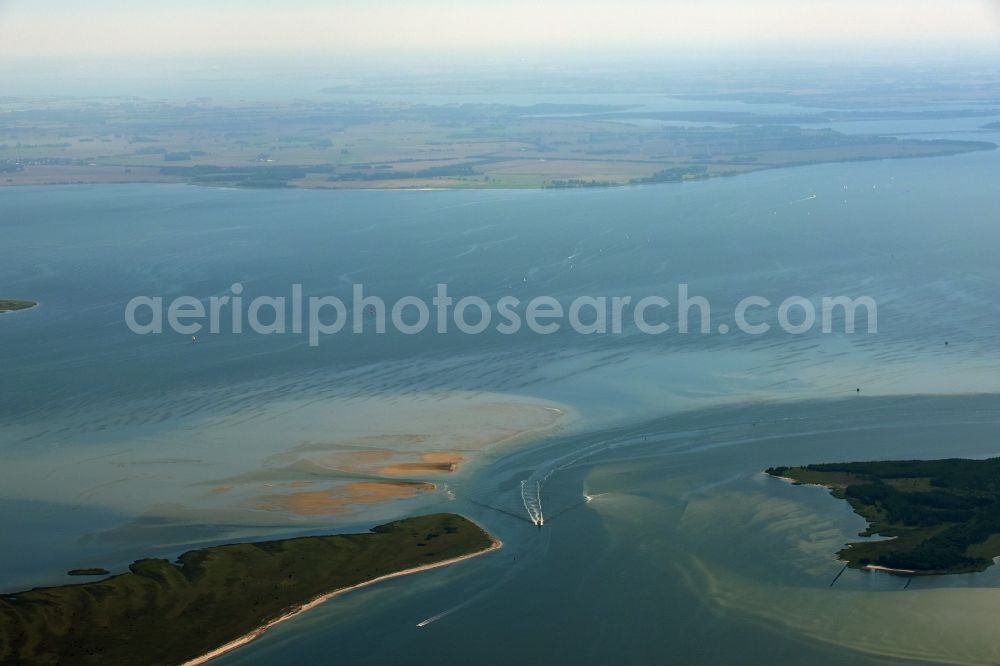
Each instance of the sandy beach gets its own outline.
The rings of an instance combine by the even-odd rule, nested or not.
[[[483,550],[465,555],[384,575],[349,587],[338,589],[326,594],[321,595],[299,606],[295,607],[258,628],[205,654],[188,661],[184,662],[182,666],[197,666],[203,664],[250,643],[275,626],[310,610],[336,597],[356,589],[363,588],[386,580],[447,566],[476,557],[502,548],[503,542],[494,537],[489,547]]]
[[[863,567],[864,570],[899,574],[917,574],[915,570],[893,568],[877,565],[872,565],[870,564]]]

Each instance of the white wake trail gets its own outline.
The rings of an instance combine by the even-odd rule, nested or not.
[[[523,503],[526,511],[533,524],[540,527],[544,524],[544,515],[542,510],[541,497],[541,483],[536,481],[533,485],[527,480],[522,480],[521,485],[521,494]]]

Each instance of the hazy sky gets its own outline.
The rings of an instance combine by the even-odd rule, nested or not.
[[[471,49],[513,50],[546,48],[607,49],[723,44],[781,46],[852,41],[871,43],[927,41],[1000,44],[1000,0],[593,0],[287,0],[268,2],[249,0],[0,0],[0,56],[71,56],[93,54],[193,54],[209,52]]]

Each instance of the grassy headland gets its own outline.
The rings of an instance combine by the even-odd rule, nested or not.
[[[0,664],[142,664],[149,666],[185,663],[233,642],[252,639],[255,631],[331,593],[388,576],[437,565],[487,551],[498,543],[473,522],[455,514],[437,514],[401,520],[374,528],[371,532],[218,546],[186,552],[174,563],[159,559],[138,560],[130,567],[131,572],[97,582],[33,590],[0,596]]]
[[[981,571],[993,564],[993,558],[1000,556],[1000,458],[984,460],[950,459],[927,461],[893,461],[817,464],[800,467],[778,467],[765,470],[772,476],[790,479],[795,483],[826,486],[835,497],[846,500],[856,512],[870,523],[861,536],[880,535],[891,539],[848,544],[837,556],[855,568],[886,568],[909,574],[945,574]]]

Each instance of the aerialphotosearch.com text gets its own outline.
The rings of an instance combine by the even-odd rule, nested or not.
[[[287,295],[245,297],[243,284],[234,283],[225,294],[200,298],[188,295],[167,299],[161,296],[136,296],[126,304],[125,321],[131,332],[142,335],[170,332],[186,335],[210,334],[307,335],[309,346],[318,346],[324,337],[341,334],[384,334],[391,329],[404,335],[461,333],[474,336],[492,330],[508,336],[526,330],[539,335],[551,335],[567,329],[581,335],[602,335],[636,331],[645,335],[682,334],[725,334],[736,331],[748,335],[763,335],[776,327],[787,334],[800,335],[817,329],[823,333],[854,333],[860,323],[867,334],[877,333],[877,303],[867,296],[786,297],[778,303],[759,295],[744,296],[732,310],[731,323],[713,321],[711,303],[704,296],[692,295],[688,284],[678,283],[670,298],[662,295],[579,296],[563,300],[543,295],[524,300],[508,294],[490,301],[478,296],[452,297],[447,284],[440,284],[427,296],[408,295],[389,300],[367,292],[363,284],[352,284],[350,300],[331,295],[303,295],[303,284],[292,284]]]

